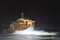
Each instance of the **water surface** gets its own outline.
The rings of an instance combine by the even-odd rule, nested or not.
[[[18,35],[6,34],[0,34],[0,40],[60,40],[60,36],[54,35],[40,35],[38,36],[34,35],[36,36],[30,35],[31,36],[27,35]]]

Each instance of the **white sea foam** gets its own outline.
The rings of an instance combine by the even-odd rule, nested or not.
[[[35,30],[31,27],[30,27],[25,30],[17,30],[12,34],[16,34],[25,35],[56,35],[56,33],[50,32],[52,33],[41,31],[40,30],[38,31]]]

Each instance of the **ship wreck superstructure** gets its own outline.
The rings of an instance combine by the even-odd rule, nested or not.
[[[35,20],[31,20],[26,18],[25,19],[23,13],[21,13],[21,18],[18,19],[10,24],[10,27],[8,28],[8,32],[12,32],[18,30],[24,30],[29,28],[30,27],[33,31],[35,24]]]

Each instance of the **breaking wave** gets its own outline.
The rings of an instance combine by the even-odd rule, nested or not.
[[[13,33],[11,34],[15,34],[26,35],[56,35],[56,33],[52,32],[51,33],[42,31],[39,30],[39,31],[34,30],[33,27],[30,27],[24,30],[17,30]]]

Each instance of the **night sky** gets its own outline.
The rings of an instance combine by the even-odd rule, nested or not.
[[[53,1],[47,1],[33,2],[0,2],[0,30],[4,29],[9,28],[9,24],[22,16],[20,16],[22,11],[23,13],[24,11],[24,15],[27,19],[29,16],[29,19],[32,19],[36,21],[35,29],[38,30],[52,31],[56,32],[60,31],[60,6],[59,8],[60,2],[59,1],[55,1],[51,0]]]

